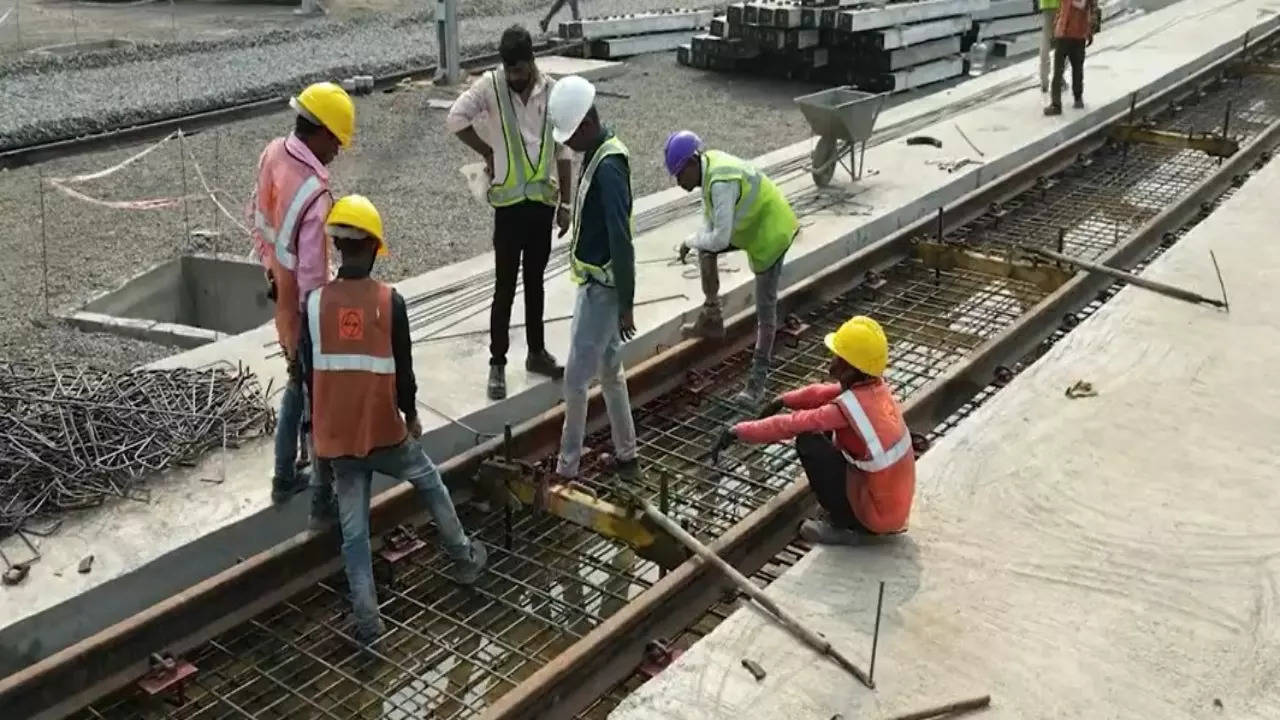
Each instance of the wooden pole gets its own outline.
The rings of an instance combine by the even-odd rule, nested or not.
[[[766,610],[782,625],[798,638],[821,654],[827,656],[867,687],[874,688],[874,683],[866,673],[841,654],[826,640],[803,625],[764,594],[756,585],[643,498],[633,496],[636,505],[644,510],[645,514],[659,526],[704,560],[718,569],[738,586],[740,590]]]

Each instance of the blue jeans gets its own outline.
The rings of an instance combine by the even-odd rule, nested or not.
[[[637,443],[626,381],[621,359],[621,339],[619,335],[619,303],[616,289],[591,282],[578,287],[571,329],[571,342],[563,383],[565,406],[560,452],[556,472],[564,478],[577,478],[583,448],[588,402],[588,388],[592,379],[598,375],[610,423],[615,457],[621,463],[636,458]]]
[[[289,377],[282,394],[275,432],[275,464],[273,481],[275,486],[282,489],[292,485],[296,474],[296,464],[300,428],[304,410],[304,394],[301,380],[291,368]]]
[[[418,442],[408,436],[400,445],[375,450],[365,458],[342,457],[328,460],[334,476],[343,541],[342,552],[358,634],[375,635],[380,625],[376,592],[372,571],[369,517],[372,474],[377,472],[406,481],[414,486],[435,521],[443,548],[454,561],[470,562],[471,556],[471,542],[464,532],[449,493],[437,469]]]

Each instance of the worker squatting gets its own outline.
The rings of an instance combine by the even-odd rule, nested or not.
[[[488,550],[464,530],[440,474],[418,440],[422,433],[405,301],[393,288],[371,276],[377,260],[391,245],[379,212],[364,195],[332,198],[327,167],[355,134],[355,107],[346,92],[330,82],[307,87],[290,102],[297,116],[292,134],[271,141],[261,155],[251,209],[256,250],[262,256],[275,305],[275,327],[289,370],[277,424],[272,500],[279,505],[310,484],[312,528],[338,521],[358,643],[368,646],[384,633],[372,574],[369,529],[370,485],[374,471],[410,482],[433,517],[458,583],[475,583],[483,572]],[[527,347],[526,370],[563,380],[564,421],[554,483],[571,484],[580,472],[589,382],[601,383],[613,439],[613,472],[626,483],[643,473],[621,357],[622,345],[637,333],[633,309],[635,268],[629,148],[601,120],[592,83],[574,75],[555,81],[538,72],[528,31],[514,26],[500,38],[501,64],[459,97],[448,115],[448,128],[483,158],[491,180],[487,198],[494,209],[495,287],[490,326],[489,398],[504,398],[510,314],[518,273],[524,271]],[[838,544],[905,530],[914,490],[914,454],[900,408],[883,378],[888,360],[887,339],[873,318],[854,317],[826,336],[832,382],[799,388],[765,402],[777,317],[777,298],[783,262],[797,235],[797,219],[780,189],[751,163],[706,147],[696,134],[682,130],[671,135],[663,151],[666,168],[684,190],[702,192],[704,227],[676,250],[681,260],[696,252],[704,296],[703,307],[684,333],[711,341],[724,337],[716,259],[723,252],[743,251],[755,276],[757,333],[751,371],[735,402],[758,419],[738,423],[722,431],[712,449],[712,461],[731,444],[793,441],[824,516],[802,524],[801,533],[809,541]],[[561,367],[544,344],[542,283],[554,226],[569,239],[569,277],[577,289],[566,365]],[[311,439],[312,469],[296,469],[300,434]],[[569,197],[571,152],[583,158],[576,192]],[[336,276],[330,278],[330,242],[340,256]]]

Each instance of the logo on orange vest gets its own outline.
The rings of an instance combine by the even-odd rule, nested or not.
[[[339,320],[339,340],[359,341],[364,339],[364,317],[362,308],[339,308],[338,316]]]

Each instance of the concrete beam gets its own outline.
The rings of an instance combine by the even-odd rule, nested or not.
[[[1009,17],[991,21],[978,23],[978,40],[984,40],[1034,31],[1039,31],[1042,27],[1043,20],[1038,14],[1013,17]]]
[[[1036,5],[1035,0],[991,0],[989,8],[973,12],[973,19],[981,21],[1028,14],[1035,12]]]
[[[921,44],[929,41],[963,33],[971,27],[971,21],[968,16],[956,16],[927,22],[884,29],[869,34],[869,40],[883,50],[889,50]]]
[[[613,17],[593,18],[560,23],[560,33],[562,37],[573,39],[599,39],[704,28],[710,24],[714,14],[711,9],[700,9],[657,12]]]
[[[926,0],[921,2],[895,4],[879,8],[840,11],[837,20],[837,29],[847,32],[858,32],[926,21],[949,16],[968,15],[989,8],[990,0]]]
[[[676,31],[605,39],[591,42],[593,56],[610,59],[620,58],[649,53],[668,52],[684,44],[689,43],[696,33],[691,30],[680,30]]]

